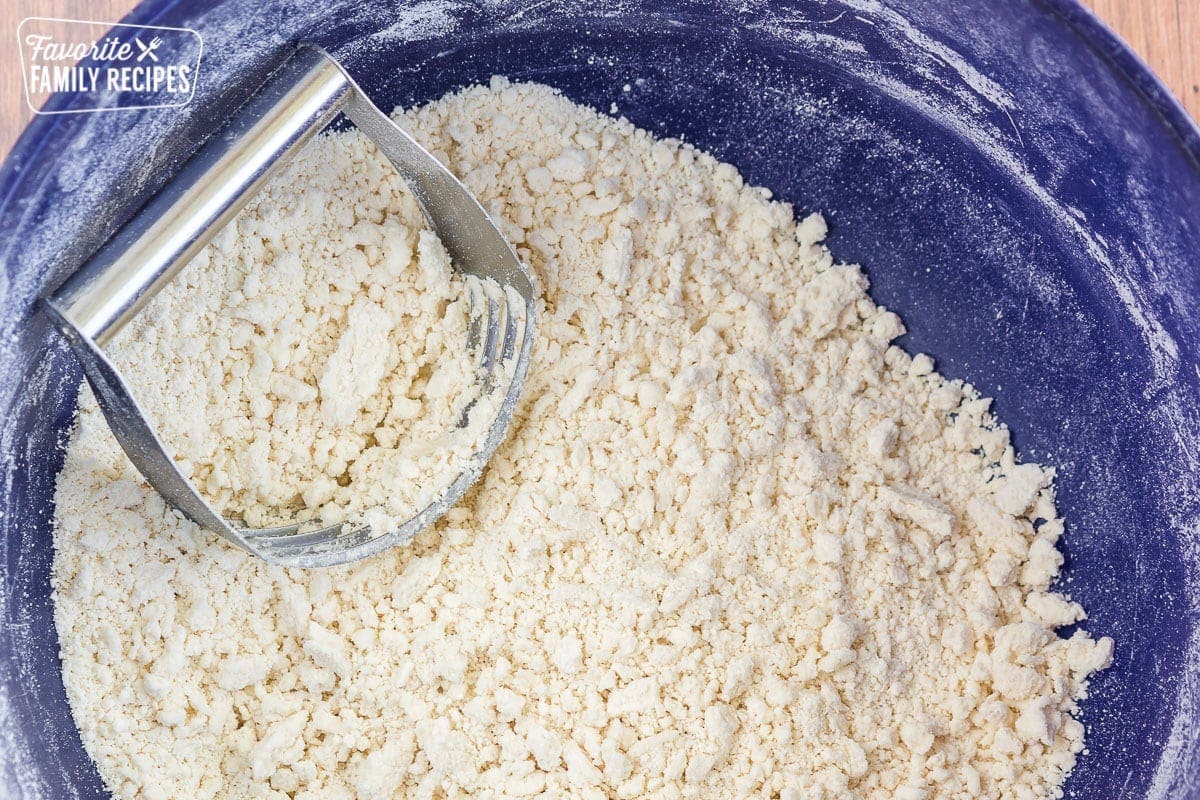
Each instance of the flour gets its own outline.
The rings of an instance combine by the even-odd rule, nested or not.
[[[903,331],[899,318],[870,302],[860,270],[831,260],[820,216],[794,222],[792,211],[706,155],[572,105],[548,89],[496,80],[402,116],[402,122],[480,197],[539,280],[545,303],[526,391],[511,432],[474,491],[415,542],[356,565],[311,572],[270,568],[179,519],[139,479],[111,438],[86,392],[58,488],[54,583],[65,683],[84,742],[116,797],[348,798],[521,797],[642,798],[1033,798],[1054,796],[1084,742],[1074,711],[1090,674],[1108,664],[1112,642],[1052,631],[1084,617],[1081,607],[1048,588],[1061,564],[1050,470],[1016,462],[1007,432],[971,387],[939,377],[931,360],[888,344]],[[295,379],[277,393],[330,431],[329,460],[361,458],[368,429],[392,418],[374,399],[397,371],[406,376],[389,396],[442,408],[413,358],[442,351],[432,332],[395,336],[403,317],[382,315],[419,287],[454,308],[452,280],[403,285],[405,271],[381,275],[368,250],[308,285],[355,281],[316,299],[285,291],[284,315],[314,314],[336,294],[338,311],[310,357],[276,359],[273,323],[237,334],[176,323],[190,295],[159,295],[160,313],[113,348],[117,362],[148,380],[164,411],[196,396],[197,420],[250,426],[269,443],[255,467],[269,471],[276,494],[244,497],[215,479],[211,490],[247,512],[264,504],[354,507],[371,470],[298,502],[287,487],[321,482],[281,457],[290,439],[243,394],[240,417],[222,405],[230,369]],[[336,178],[372,183],[348,205],[379,203],[356,235],[402,240],[419,265],[439,260],[400,184],[377,173],[360,138],[342,134],[277,181],[222,246],[245,255],[189,269],[196,278],[236,275],[202,293],[213,308],[234,307],[247,279],[261,292],[280,285],[254,241],[289,217],[296,247],[317,246],[337,163],[354,162]],[[204,440],[183,454],[203,481],[238,457]],[[380,368],[359,358],[389,348],[425,341]],[[332,423],[359,425],[343,437]],[[256,368],[256,347],[272,358]]]

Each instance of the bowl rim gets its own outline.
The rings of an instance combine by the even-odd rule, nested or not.
[[[1182,102],[1142,57],[1081,0],[1037,0],[1038,4],[1050,10],[1112,69],[1129,83],[1152,112],[1168,129],[1189,157],[1200,180],[1200,123],[1189,114]],[[7,210],[24,176],[23,166],[35,160],[58,125],[65,124],[67,115],[35,115],[25,127],[0,165],[0,216]],[[169,0],[156,4],[151,0],[142,0],[131,12],[116,22],[123,23],[151,24],[184,0]],[[46,104],[52,107],[70,107],[61,94],[55,94]]]
[[[1200,122],[1193,118],[1180,99],[1141,55],[1081,0],[1038,0],[1054,13],[1092,49],[1133,87],[1138,94],[1175,136],[1200,174]]]

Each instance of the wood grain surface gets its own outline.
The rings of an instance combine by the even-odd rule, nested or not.
[[[1200,0],[1084,0],[1152,66],[1195,118],[1200,119]],[[0,154],[7,155],[20,132],[33,116],[25,100],[15,38],[18,21],[28,16],[60,17],[115,22],[122,18],[136,4],[135,0],[0,0],[0,41],[6,42],[0,51],[5,56],[0,62]]]

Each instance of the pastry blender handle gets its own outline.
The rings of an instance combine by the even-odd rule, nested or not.
[[[290,157],[344,109],[352,84],[337,63],[315,46],[302,45],[245,106],[187,162],[180,172],[46,301],[59,328],[103,347],[245,206],[258,189],[287,163]]]

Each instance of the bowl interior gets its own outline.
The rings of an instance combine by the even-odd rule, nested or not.
[[[0,178],[0,252],[5,252],[7,342],[0,351],[0,395],[7,409],[0,437],[6,468],[0,546],[5,592],[0,611],[0,786],[17,787],[16,797],[105,797],[104,789],[78,740],[61,685],[49,591],[51,496],[80,375],[32,305],[35,297],[77,266],[163,179],[296,38],[312,38],[341,55],[380,106],[410,105],[498,74],[555,85],[575,101],[620,114],[658,135],[682,136],[806,212],[827,213],[835,258],[864,264],[875,299],[900,313],[909,328],[903,346],[934,355],[943,374],[968,380],[995,402],[1023,457],[1057,466],[1060,507],[1069,522],[1063,587],[1089,610],[1088,631],[1116,639],[1115,665],[1097,677],[1084,709],[1089,747],[1067,785],[1068,796],[1187,797],[1198,732],[1190,685],[1197,677],[1196,463],[1200,428],[1196,406],[1200,271],[1188,268],[1200,250],[1200,167],[1143,96],[1066,22],[1076,14],[1071,3],[916,0],[893,7],[868,0],[818,0],[727,9],[681,2],[667,9],[551,1],[527,12],[514,2],[477,7],[442,1],[363,9],[352,3],[262,4],[234,0],[181,9],[170,3],[143,5],[133,22],[198,27],[206,39],[198,94],[186,113],[155,111],[39,119]]]

